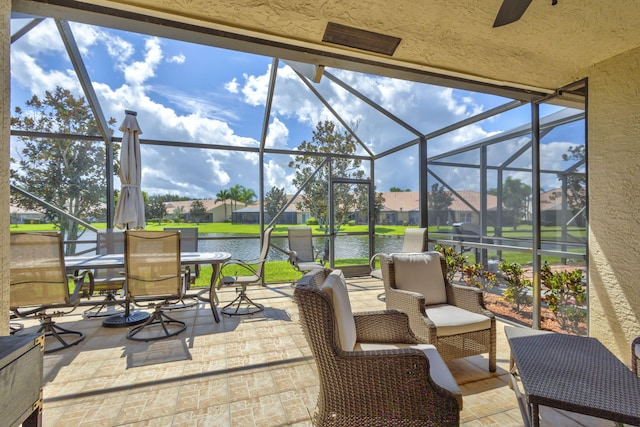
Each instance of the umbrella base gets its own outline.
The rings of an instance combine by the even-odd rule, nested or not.
[[[128,314],[118,314],[110,316],[104,319],[102,325],[103,327],[116,328],[126,327],[138,325],[145,322],[150,316],[150,314],[146,312],[136,311]]]

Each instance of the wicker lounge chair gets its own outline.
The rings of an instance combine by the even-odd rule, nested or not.
[[[221,269],[222,275],[218,288],[225,286],[237,286],[238,295],[233,301],[222,308],[221,312],[229,316],[253,314],[264,310],[263,305],[256,303],[248,297],[246,293],[248,285],[257,284],[264,285],[264,266],[267,259],[270,247],[270,237],[274,227],[269,227],[264,233],[262,246],[260,256],[257,260],[246,260],[232,259],[223,264]],[[238,268],[234,271],[235,275],[223,275],[228,273],[234,266]],[[241,275],[237,273],[248,273],[248,275]]]
[[[404,233],[403,244],[401,251],[403,253],[415,253],[427,251],[427,228],[406,228]],[[379,253],[370,258],[371,276],[378,279],[382,280],[382,274],[381,269],[377,269],[375,264],[377,259],[380,254]]]
[[[496,329],[495,316],[484,307],[482,292],[478,289],[470,287],[450,284],[446,276],[446,266],[444,257],[437,252],[426,252],[419,254],[393,254],[380,256],[387,308],[400,310],[408,314],[412,330],[421,342],[434,344],[445,360],[461,358],[485,353],[489,353],[489,372],[496,371]]]
[[[312,235],[312,231],[311,227],[290,227],[288,230],[289,260],[292,266],[299,271],[304,273],[315,269],[319,269],[323,268],[327,257],[325,251],[321,252],[316,250],[313,245]]]
[[[395,311],[382,311],[352,314],[346,286],[340,270],[319,269],[307,273],[297,282],[294,295],[299,311],[301,325],[316,362],[320,383],[317,411],[312,418],[315,426],[459,426],[459,412],[462,408],[462,395],[446,364],[432,345],[420,345],[410,330],[406,314]]]
[[[62,238],[58,232],[42,232],[40,233],[11,233],[10,240],[10,309],[18,317],[36,317],[42,322],[38,333],[45,333],[45,353],[51,353],[79,343],[84,339],[84,333],[63,328],[53,321],[53,317],[60,317],[74,310],[80,301],[79,292],[83,285],[86,272],[75,276],[66,275]],[[75,289],[72,296],[69,292],[68,279],[75,281]]]
[[[125,235],[125,267],[127,302],[142,307],[150,307],[155,309],[149,318],[143,323],[129,330],[126,336],[129,339],[139,341],[150,341],[162,339],[177,335],[186,329],[186,324],[169,316],[163,312],[163,307],[169,306],[181,300],[183,296],[189,281],[189,269],[182,270],[180,260],[180,240],[178,231],[152,231],[126,230]]]

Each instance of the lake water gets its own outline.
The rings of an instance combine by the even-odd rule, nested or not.
[[[245,260],[258,259],[260,250],[258,238],[235,238],[230,234],[200,234],[200,239],[209,237],[214,238],[226,238],[218,240],[199,240],[199,250],[203,252],[216,251],[222,251],[231,253],[233,258]],[[341,236],[336,237],[336,259],[361,258],[369,259],[368,246],[368,236],[359,235],[355,236]],[[401,251],[404,236],[378,236],[375,240],[375,253],[389,253]],[[82,240],[93,240],[94,244],[79,244],[75,252],[89,251],[95,248],[95,233],[87,232],[82,236]],[[272,246],[276,246],[284,250],[288,249],[287,236],[272,236]],[[288,255],[272,247],[269,253],[269,260],[286,260]],[[319,249],[324,247],[325,237],[313,237],[314,248]],[[507,244],[514,246],[530,247],[530,241],[523,241],[519,242],[511,241]],[[557,244],[543,244],[543,249],[560,249]]]
[[[259,257],[259,239],[233,239],[231,240],[199,240],[199,250],[204,251],[223,251],[231,253],[235,259],[255,259]],[[340,236],[336,238],[336,258],[369,258],[368,247],[368,236]],[[376,239],[375,253],[382,252],[399,252],[402,246],[403,241],[402,236],[394,236],[392,237],[380,237]],[[286,236],[281,237],[277,236],[272,236],[271,244],[284,250],[288,250],[288,244]],[[269,253],[269,260],[286,260],[288,255],[272,247]],[[314,248],[319,249],[323,248],[325,243],[325,237],[313,237]],[[215,235],[200,235],[203,237]]]
[[[199,251],[205,252],[222,251],[231,253],[233,258],[247,260],[258,259],[260,250],[258,238],[235,238],[228,234],[200,234],[200,239],[210,237],[227,238],[223,240],[199,240],[198,245]],[[368,236],[337,236],[336,241],[336,258],[369,258],[368,249]],[[390,236],[376,238],[375,253],[384,252],[397,252],[401,250],[403,240],[402,236]],[[91,250],[95,248],[95,233],[87,232],[82,236],[81,240],[94,241],[92,244],[77,244],[76,253]],[[288,249],[287,236],[272,236],[272,246],[276,246],[284,250]],[[287,254],[272,247],[269,253],[269,260],[287,260]],[[315,248],[319,249],[324,247],[325,237],[313,237],[313,243]]]

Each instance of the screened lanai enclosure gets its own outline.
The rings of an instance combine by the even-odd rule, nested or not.
[[[119,154],[125,110],[135,111],[141,128],[142,190],[147,195],[147,225],[164,221],[228,222],[238,233],[201,235],[199,246],[238,254],[238,242],[247,242],[249,255],[258,255],[259,235],[246,236],[246,223],[283,227],[312,223],[317,247],[327,247],[330,266],[339,265],[348,275],[369,274],[369,259],[374,253],[398,251],[401,241],[387,236],[389,227],[429,226],[429,245],[450,246],[494,273],[501,261],[515,261],[532,270],[533,324],[539,323],[542,292],[539,274],[545,262],[562,269],[586,269],[588,211],[586,201],[586,80],[544,96],[456,84],[449,87],[424,83],[408,75],[403,79],[305,63],[285,57],[263,56],[249,49],[232,50],[216,44],[216,38],[168,35],[152,25],[110,22],[102,28],[90,20],[64,21],[54,12],[40,16],[16,11],[11,20],[11,101],[14,108],[11,148],[12,223],[59,222],[69,253],[91,251],[97,228],[114,226],[114,208],[120,189]],[[188,215],[194,201],[200,201],[205,211],[199,218]],[[172,211],[158,214],[153,198],[163,194],[178,197],[154,200]],[[233,199],[233,190],[253,190],[254,197]],[[286,234],[274,239],[274,246],[286,248]],[[286,259],[282,251],[272,250],[272,259]],[[286,195],[274,204],[275,194]]]

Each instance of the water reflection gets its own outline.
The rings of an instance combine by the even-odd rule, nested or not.
[[[242,259],[258,259],[260,248],[258,238],[254,239],[203,240],[199,240],[199,250],[204,252],[207,251],[223,251],[231,253],[233,258]],[[337,236],[335,246],[336,258],[369,258],[368,247],[368,236]],[[402,236],[391,236],[387,237],[377,237],[375,247],[375,253],[382,252],[400,252],[402,245]],[[272,236],[272,246],[276,246],[286,251],[288,248],[288,244],[286,236]],[[269,260],[286,260],[288,255],[272,247],[269,253]],[[324,248],[325,242],[325,237],[314,237],[313,242],[314,248],[319,249]],[[217,234],[204,234],[200,237],[229,237],[229,235]]]

